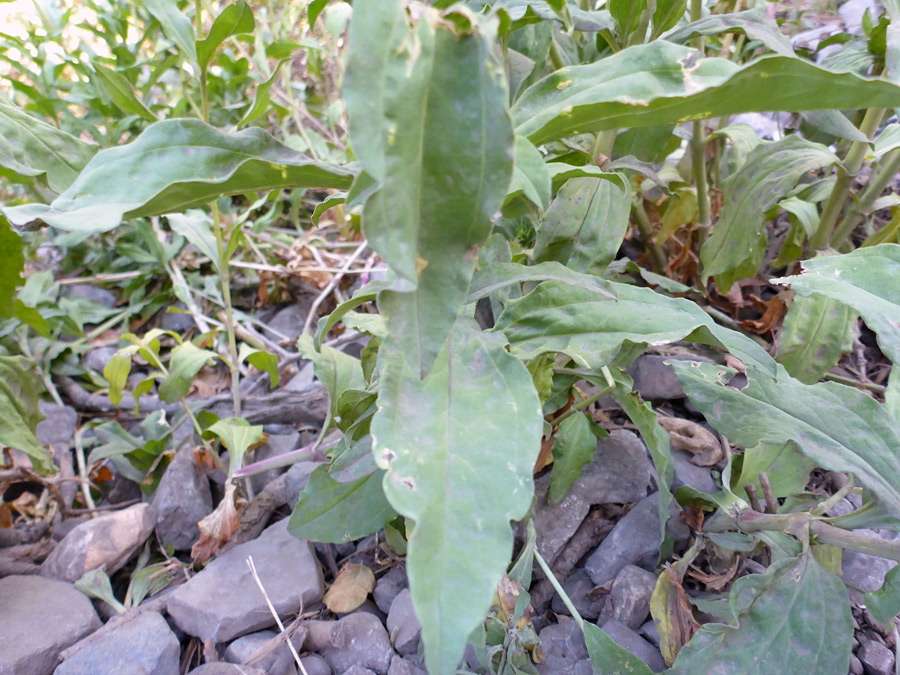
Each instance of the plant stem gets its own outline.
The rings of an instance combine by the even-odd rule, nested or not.
[[[896,149],[887,154],[879,164],[860,196],[857,202],[851,205],[846,216],[832,237],[832,247],[838,249],[843,245],[850,234],[869,212],[875,202],[900,169],[900,149]]]
[[[652,225],[650,222],[643,204],[643,196],[639,193],[637,199],[634,205],[634,219],[643,242],[646,249],[650,255],[652,265],[655,271],[660,274],[664,274],[666,263],[665,255],[661,248],[656,243]]]
[[[701,242],[711,226],[709,193],[706,163],[706,140],[702,121],[696,119],[693,123],[693,132],[691,141],[692,163],[692,171],[697,193],[698,206],[697,223],[701,233]],[[691,0],[691,21],[696,22],[702,18],[702,0]],[[705,41],[701,35],[694,39],[694,46],[703,57],[705,50]]]
[[[574,405],[567,411],[553,420],[553,425],[559,425],[565,420],[590,406],[592,404],[604,396],[610,393],[614,388],[612,385],[601,390],[593,395]]]
[[[859,171],[868,147],[868,142],[855,141],[851,145],[842,164],[838,166],[836,180],[834,186],[824,209],[817,229],[810,242],[810,247],[815,250],[823,250],[829,247],[832,241],[832,237],[837,235],[835,228],[839,216],[842,211],[849,196],[852,179],[856,176]],[[860,131],[869,139],[873,137],[884,115],[885,110],[872,108],[867,111],[860,127]]]
[[[581,630],[583,630],[584,621],[555,576],[550,568],[535,547],[534,556],[539,565],[556,592],[560,597]]]
[[[550,45],[549,56],[551,63],[556,71],[562,68],[566,65],[558,45],[556,42],[555,37],[552,37]]]
[[[600,161],[601,155],[607,159],[611,157],[614,144],[617,134],[618,129],[612,129],[598,132],[592,152],[591,159],[592,163],[596,166],[600,166]]]

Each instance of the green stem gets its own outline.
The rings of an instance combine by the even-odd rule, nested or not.
[[[617,129],[611,129],[602,132],[598,132],[592,152],[591,161],[595,166],[599,166],[601,156],[606,157],[608,160],[612,155],[613,148],[617,133]]]
[[[698,120],[693,122],[693,132],[691,142],[692,164],[692,170],[695,186],[697,191],[698,207],[697,223],[703,238],[711,225],[709,193],[706,163],[706,141],[702,121]],[[691,21],[696,22],[702,18],[702,0],[691,0]],[[703,57],[705,50],[705,39],[699,35],[694,41],[694,46]]]
[[[553,37],[550,44],[549,57],[554,69],[557,70],[564,68],[566,64],[558,45],[556,42],[555,37]]]
[[[870,211],[875,202],[900,169],[900,149],[896,149],[887,154],[879,164],[856,203],[851,206],[846,216],[832,237],[832,247],[838,249],[843,245],[849,235]]]
[[[810,242],[811,249],[823,250],[829,247],[833,237],[837,234],[835,228],[838,218],[848,200],[852,180],[860,170],[865,154],[869,147],[868,142],[854,141],[851,145],[842,164],[838,167],[836,179],[834,186],[824,209],[817,229]],[[884,115],[885,109],[868,109],[859,130],[869,139],[873,137]]]
[[[558,425],[570,417],[585,409],[613,390],[615,386],[610,386],[601,390],[593,395],[574,405],[567,411],[553,420],[553,425]]]
[[[537,549],[535,547],[534,556],[539,565],[556,592],[560,597],[581,630],[583,630],[584,620],[573,604],[550,568]]]
[[[633,210],[634,214],[634,219],[645,247],[650,255],[652,265],[655,271],[660,274],[664,274],[666,263],[665,255],[662,249],[656,243],[652,225],[643,205],[643,196],[639,194]]]

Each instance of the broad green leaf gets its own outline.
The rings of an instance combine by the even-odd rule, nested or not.
[[[684,16],[687,8],[687,0],[656,0],[656,7],[653,13],[652,19],[653,25],[652,38],[655,39],[663,33],[675,27]]]
[[[628,227],[630,210],[630,189],[623,177],[616,181],[593,178],[576,178],[566,182],[555,197],[537,230],[533,256],[537,262],[553,260],[566,264],[579,272],[601,273],[617,253]]]
[[[197,47],[193,28],[190,20],[178,7],[176,0],[139,0],[139,4],[152,14],[160,24],[166,36],[176,44],[184,57],[188,58],[195,66],[198,60]]]
[[[264,350],[251,347],[245,343],[242,342],[239,353],[238,362],[242,364],[245,360],[253,367],[268,374],[271,389],[276,387],[280,380],[280,376],[278,368],[278,357]]]
[[[548,497],[549,504],[559,503],[566,495],[568,490],[581,474],[583,466],[591,461],[597,446],[597,438],[591,430],[591,423],[585,413],[579,413],[568,418],[561,423],[554,438],[553,453],[554,458]]]
[[[539,151],[526,139],[520,136],[515,138],[515,161],[512,181],[504,203],[508,203],[520,195],[524,196],[542,211],[546,210],[550,204],[552,191],[551,177],[543,158]]]
[[[837,158],[824,146],[807,141],[797,136],[790,136],[782,140],[761,145],[751,152],[743,166],[723,183],[724,203],[713,233],[701,250],[704,277],[717,276],[740,268],[745,262],[754,258],[763,242],[765,213],[795,187],[801,177],[810,172],[838,162]],[[717,278],[721,292],[727,292],[730,283],[724,284]]]
[[[868,612],[883,626],[891,626],[894,618],[900,613],[900,566],[895,566],[887,572],[883,585],[880,589],[864,594],[864,603]]]
[[[802,113],[803,120],[820,130],[839,138],[870,144],[869,138],[863,133],[839,110],[823,110],[819,111],[811,111]]]
[[[730,141],[726,151],[727,175],[731,175],[744,165],[749,154],[763,142],[752,127],[746,124],[740,123],[722,128],[710,134],[710,139],[723,136]]]
[[[615,299],[608,282],[594,275],[577,272],[555,261],[548,261],[529,266],[516,263],[505,263],[501,262],[491,263],[477,270],[474,275],[469,290],[469,295],[466,302],[472,303],[490,295],[500,289],[510,285],[530,281],[534,282],[549,280],[554,280],[582,288]]]
[[[733,14],[712,14],[694,22],[665,34],[662,39],[681,44],[697,36],[710,36],[732,31],[745,34],[749,39],[758,40],[766,47],[779,55],[793,57],[794,53],[790,40],[781,31],[773,19],[769,18],[765,6],[759,6],[753,9]]]
[[[118,406],[122,399],[122,394],[127,384],[127,380],[130,373],[132,364],[131,355],[120,351],[111,357],[103,369],[103,375],[109,384],[109,398],[114,406]]]
[[[190,389],[194,376],[212,359],[220,357],[216,352],[199,348],[190,342],[184,342],[172,350],[168,367],[168,374],[159,386],[159,395],[162,400],[168,403],[172,403],[180,399],[187,394]]]
[[[347,543],[367,536],[380,530],[395,517],[396,513],[385,497],[382,485],[384,472],[378,471],[355,481],[339,483],[330,476],[326,466],[319,466],[311,475],[308,485],[301,493],[288,525],[289,531],[296,537],[318,542],[333,543]]]
[[[778,499],[798,494],[804,491],[809,482],[809,474],[815,467],[815,463],[803,454],[792,440],[784,443],[775,444],[761,443],[746,449],[742,457],[741,474],[734,489],[740,494],[744,494],[744,485],[751,483],[757,488],[757,494],[763,494],[762,488],[759,482],[759,474],[766,471],[773,494]]]
[[[882,405],[864,393],[853,388],[829,382],[806,385],[793,378],[779,365],[776,378],[752,368],[747,369],[749,384],[740,391],[724,384],[735,374],[733,370],[716,365],[670,361],[689,400],[705,415],[708,422],[735,444],[750,448],[758,443],[782,444],[790,440],[796,442],[802,452],[819,466],[828,470],[852,472],[892,515],[900,515],[900,459],[894,449],[900,446],[900,429]]]
[[[609,0],[608,5],[609,10],[614,20],[617,33],[623,40],[629,36],[638,29],[641,21],[641,14],[647,10],[647,0]]]
[[[182,235],[204,255],[210,259],[217,270],[220,268],[220,264],[217,244],[213,230],[212,218],[205,210],[193,209],[183,214],[167,214],[166,217],[172,230],[178,234]]]
[[[697,53],[689,48],[659,40],[649,44],[634,46],[590,64],[562,68],[532,86],[520,96],[512,110],[516,133],[527,137],[536,145],[571,135],[625,127],[662,125],[695,119],[733,115],[746,112],[819,110],[832,108],[857,109],[864,100],[867,107],[894,107],[900,105],[900,87],[883,80],[872,80],[847,72],[833,72],[804,60],[785,56],[765,56],[742,66],[720,58],[697,58]]]
[[[730,624],[706,624],[680,652],[672,668],[667,672],[673,675],[694,675],[698,673],[727,673],[733,675],[801,672],[822,675],[845,675],[848,670],[853,626],[846,588],[838,577],[822,568],[813,555],[807,553],[771,564],[765,574],[744,576],[735,582],[728,601],[735,620]]]
[[[640,659],[616,643],[600,628],[596,625],[585,620],[581,626],[584,636],[590,660],[595,672],[603,673],[605,675],[650,675],[653,671]]]
[[[87,143],[27,114],[9,103],[6,99],[0,98],[0,137],[3,141],[0,145],[0,167],[24,177],[33,177],[45,175],[49,186],[55,193],[61,193],[72,183],[97,150],[96,146]]]
[[[591,291],[550,281],[544,283],[523,298],[510,301],[496,322],[494,330],[503,332],[509,341],[511,352],[522,358],[533,358],[547,351],[565,353],[585,367],[596,368],[608,364],[626,343],[638,345],[657,345],[686,339],[725,348],[745,363],[754,365],[774,374],[774,363],[762,348],[742,334],[720,327],[694,303],[683,299],[671,298],[645,288],[610,282],[610,288],[618,298],[616,302]]]
[[[290,61],[290,58],[280,60],[274,69],[271,76],[266,80],[258,85],[256,91],[253,103],[238,124],[238,128],[243,128],[263,115],[268,111],[270,100],[269,92],[277,78],[281,68],[285,63]]]
[[[337,413],[338,399],[344,391],[352,389],[365,389],[366,382],[359,359],[344,353],[337,349],[323,345],[317,350],[314,344],[313,339],[309,334],[305,333],[297,341],[298,349],[303,357],[313,361],[316,378],[324,385],[329,394],[330,406],[329,418],[326,422],[326,428]]]
[[[112,588],[110,579],[105,570],[105,567],[99,567],[85,573],[81,578],[74,582],[74,586],[83,593],[91,597],[102,600],[107,603],[116,610],[120,614],[126,611],[126,607],[116,598]]]
[[[328,4],[329,0],[310,0],[310,1],[307,7],[307,13],[308,23],[311,28],[314,25],[318,17]]]
[[[228,476],[230,477],[243,465],[243,458],[247,450],[261,439],[263,435],[263,425],[257,425],[251,426],[244,418],[233,418],[220,419],[206,430],[218,436],[229,452],[229,465]]]
[[[489,236],[492,219],[507,193],[513,170],[514,139],[506,109],[507,93],[502,69],[493,52],[493,22],[478,24],[473,14],[458,8],[451,23],[427,7],[414,25],[407,28],[405,8],[400,0],[368,0],[355,3],[350,37],[351,47],[345,90],[351,142],[366,172],[376,182],[364,206],[362,225],[368,241],[401,279],[417,284],[414,292],[384,291],[377,300],[394,338],[404,342],[403,352],[421,376],[429,370],[462,307],[474,267],[476,247]]]
[[[19,450],[28,455],[38,472],[45,475],[56,473],[56,469],[46,450],[40,443],[36,435],[36,426],[44,418],[38,407],[38,399],[43,387],[40,373],[36,364],[22,356],[0,356],[0,443],[8,447]]]
[[[202,205],[219,196],[290,187],[346,188],[351,184],[353,175],[350,170],[318,163],[280,143],[263,130],[254,128],[231,134],[220,131],[198,120],[174,119],[154,123],[130,144],[106,149],[95,155],[68,189],[48,206],[34,204],[3,209],[11,222],[20,225],[39,220],[60,229],[99,233],[115,228],[124,220],[179,211]]]
[[[795,297],[785,317],[782,331],[779,337],[776,358],[792,376],[808,385],[817,382],[837,364],[841,357],[852,349],[854,337],[854,329],[858,316],[854,310],[838,301],[819,294],[812,294],[806,297],[800,296]]]
[[[196,42],[197,60],[201,69],[205,70],[215,55],[217,48],[228,38],[240,34],[252,33],[255,29],[255,22],[252,10],[243,0],[237,0],[227,6],[215,19],[207,37]]]
[[[129,80],[119,73],[98,63],[94,63],[93,67],[106,91],[115,105],[126,113],[133,114],[152,122],[156,122],[157,118],[143,103],[137,96]]]
[[[0,318],[12,318],[15,313],[16,287],[23,283],[22,274],[24,267],[24,256],[22,251],[23,243],[20,236],[12,230],[7,220],[0,215]]]
[[[425,659],[429,672],[439,675],[455,674],[468,635],[482,621],[511,556],[513,540],[510,522],[524,517],[533,499],[532,471],[539,451],[543,422],[540,403],[527,368],[506,351],[502,337],[479,332],[470,320],[461,319],[428,375],[421,380],[387,342],[379,356],[382,367],[379,409],[372,421],[373,452],[380,467],[387,469],[383,490],[396,511],[415,522],[408,548],[407,568],[415,611],[423,627]]]

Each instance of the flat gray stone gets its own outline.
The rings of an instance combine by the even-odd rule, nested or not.
[[[308,307],[300,304],[292,304],[278,311],[267,323],[268,327],[287,337],[292,342],[298,339],[303,328],[308,312]]]
[[[0,675],[49,675],[57,666],[59,653],[99,628],[102,624],[88,597],[68,583],[36,576],[8,576],[0,580]]]
[[[73,284],[64,286],[62,291],[62,295],[68,297],[77,297],[86,299],[97,303],[111,309],[115,306],[117,298],[115,294],[109,290],[88,284]]]
[[[413,655],[417,652],[421,636],[422,628],[414,610],[410,592],[408,588],[403,588],[393,601],[386,622],[391,641],[396,651],[403,656]]]
[[[299,368],[299,372],[290,379],[285,386],[285,389],[292,391],[302,391],[310,387],[314,384],[315,378],[313,365],[311,361],[302,361],[298,363]]]
[[[254,451],[247,463],[260,461],[285,454],[296,449],[300,438],[299,432],[295,431],[285,434],[269,434],[267,443]],[[259,492],[270,482],[286,471],[285,467],[262,472],[251,477],[251,483],[255,492]]]
[[[168,612],[182,630],[205,641],[226,642],[247,633],[270,627],[275,623],[263,596],[252,577],[246,561],[252,555],[260,580],[280,616],[298,612],[301,606],[306,610],[321,601],[324,590],[323,575],[310,542],[293,538],[287,531],[288,520],[284,519],[269,527],[255,540],[241,544],[221,554],[188,582],[176,588],[169,597]]]
[[[267,644],[279,634],[273,630],[263,630],[240,637],[229,644],[224,653],[223,657],[225,661],[235,664],[243,664],[248,663],[251,657],[262,647]],[[265,656],[255,661],[252,666],[264,670],[271,675],[276,675],[272,667],[283,651],[290,652],[287,644],[283,643],[280,647],[274,649]],[[283,673],[276,674],[283,675]]]
[[[190,313],[185,313],[186,307],[183,302],[177,301],[171,307],[182,311],[171,312],[164,309],[160,315],[160,328],[164,330],[169,330],[181,334],[193,329],[196,325],[193,317]]]
[[[160,614],[148,611],[142,613],[71,655],[55,670],[55,675],[119,675],[123,673],[140,673],[144,675],[171,675],[178,672],[180,655],[179,641]]]
[[[650,609],[650,598],[656,586],[657,579],[655,574],[633,565],[626,565],[617,575],[613,583],[602,614],[605,617],[615,619],[626,625],[633,630],[639,629],[649,615]]]
[[[190,671],[187,675],[268,675],[264,670],[247,666],[243,666],[222,662],[204,664]]]
[[[857,654],[866,675],[894,675],[894,662],[895,658],[893,652],[883,644],[875,640],[870,640],[861,646]]]
[[[898,564],[897,562],[866,554],[848,550],[843,550],[842,555],[842,579],[850,588],[850,598],[852,602],[861,602],[862,598],[861,594],[875,591],[883,587],[885,576],[888,571]],[[885,530],[858,529],[853,532],[869,536],[892,540],[900,539],[900,534]]]
[[[94,371],[102,375],[104,369],[108,362],[118,351],[116,347],[101,347],[90,350],[84,355],[82,363],[85,367]]]
[[[201,520],[212,512],[212,499],[208,478],[197,465],[190,444],[184,444],[179,449],[163,476],[154,494],[152,504],[156,510],[156,533],[163,545],[171,544],[175,550],[184,551],[190,550],[200,535],[198,524]]]
[[[39,410],[46,418],[37,424],[36,432],[41,445],[60,445],[67,449],[74,436],[78,419],[78,415],[74,408],[64,405],[60,405],[39,401]]]
[[[649,569],[653,568],[657,559],[659,546],[661,540],[658,511],[659,505],[659,494],[655,493],[640,502],[620,520],[592,554],[587,559],[585,568],[593,582],[599,586],[611,581],[626,565],[635,565]]]
[[[655,646],[659,647],[660,642],[660,638],[657,626],[653,620],[649,620],[641,626],[639,633]]]
[[[375,671],[356,664],[344,671],[343,675],[376,675]]]
[[[388,675],[428,675],[423,665],[404,658],[396,654],[392,660],[388,671]]]
[[[718,490],[709,467],[697,466],[691,460],[692,455],[688,451],[672,448],[671,453],[673,461],[674,475],[673,493],[676,488],[684,486],[690,487],[705,493],[712,493]]]
[[[634,390],[639,392],[644,400],[675,400],[684,398],[684,393],[678,381],[673,368],[664,362],[671,360],[682,360],[709,361],[704,357],[692,355],[667,355],[645,354],[638,358],[626,372],[634,379]]]
[[[534,521],[538,537],[538,547],[541,554],[549,563],[553,561],[581,524],[593,505],[613,503],[633,503],[641,500],[646,496],[652,480],[652,465],[645,445],[633,432],[625,430],[615,430],[608,437],[600,439],[593,460],[583,467],[581,475],[572,485],[563,500],[557,504],[552,505],[547,502],[550,480],[549,474],[535,481],[535,491],[537,499]]]
[[[111,575],[125,565],[151,534],[156,523],[156,511],[150,504],[137,504],[122,510],[106,514],[80,524],[69,532],[43,563],[41,570],[41,575],[71,582],[78,581],[86,572],[102,567]]]
[[[548,626],[539,632],[539,636],[544,657],[543,663],[536,665],[540,675],[576,675],[579,662],[589,657],[582,631],[574,620],[570,620]]]
[[[394,567],[377,580],[375,588],[372,595],[378,608],[386,615],[389,614],[393,601],[402,590],[408,587],[408,581],[406,573],[402,568]]]
[[[368,613],[356,613],[347,616],[334,623],[330,628],[328,642],[319,649],[320,654],[336,673],[343,673],[355,665],[373,670],[379,675],[386,675],[394,654],[388,633],[378,618]]]
[[[578,612],[584,619],[593,620],[599,616],[606,601],[605,596],[592,594],[596,587],[583,568],[578,568],[563,581],[561,585]],[[551,604],[552,611],[560,615],[569,615],[569,611],[558,594],[554,594]]]
[[[637,633],[622,623],[614,619],[610,619],[600,627],[615,642],[621,647],[641,659],[653,672],[662,672],[666,669],[666,665],[658,648],[644,639]]]

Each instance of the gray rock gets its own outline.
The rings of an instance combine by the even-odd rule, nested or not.
[[[36,432],[41,445],[58,445],[67,450],[73,438],[79,416],[73,407],[54,404],[39,401],[39,410],[46,418],[37,424]]]
[[[863,15],[868,10],[872,19],[876,24],[881,13],[881,9],[875,0],[848,0],[840,5],[838,11],[849,33],[862,34]]]
[[[150,504],[137,504],[126,509],[106,514],[80,524],[69,532],[43,563],[41,575],[72,582],[81,578],[86,572],[102,567],[111,575],[125,564],[150,535],[156,523],[156,511]]]
[[[717,491],[716,484],[712,477],[710,468],[695,465],[691,460],[692,455],[686,451],[672,448],[671,453],[673,461],[674,475],[673,491],[678,488],[684,486],[690,487],[702,492],[709,493]]]
[[[350,614],[334,623],[330,628],[328,642],[319,649],[320,654],[336,673],[343,673],[355,665],[373,670],[379,675],[386,675],[394,654],[388,633],[376,617],[367,613]]]
[[[345,671],[344,670],[343,675],[376,675],[375,671],[368,668],[363,667],[357,664],[355,664]]]
[[[872,592],[881,588],[884,583],[885,576],[889,570],[896,566],[898,562],[845,549],[842,554],[842,579],[849,587],[851,602],[862,602],[861,593]],[[857,529],[856,533],[892,540],[900,539],[900,534],[886,530],[878,531],[866,529]]]
[[[152,504],[156,510],[156,532],[162,544],[172,544],[175,550],[185,551],[190,549],[200,536],[198,524],[201,520],[212,512],[212,499],[208,479],[196,462],[190,442],[181,446],[164,474],[154,495]]]
[[[267,675],[297,675],[298,671],[295,660],[289,649],[285,649],[271,667],[271,669],[266,670]],[[301,661],[306,671],[307,675],[333,675],[332,669],[324,659],[316,654],[311,654],[301,657]],[[298,653],[302,651],[294,640],[295,647],[297,646]]]
[[[678,360],[709,361],[705,357],[693,355],[666,355],[646,354],[639,357],[626,372],[634,379],[634,390],[638,391],[645,400],[675,400],[684,398],[684,393],[678,381],[673,368],[664,362],[670,360]]]
[[[296,505],[300,494],[308,484],[310,475],[321,463],[308,461],[306,462],[299,462],[293,465],[282,478],[285,482],[284,492],[286,500],[286,504],[292,508]]]
[[[378,608],[386,614],[389,614],[393,601],[402,590],[408,587],[407,575],[403,569],[396,567],[391,569],[378,580],[372,595]]]
[[[849,667],[849,675],[864,675],[864,668],[860,660],[855,654],[851,654],[850,658]]]
[[[614,579],[625,566],[630,564],[650,569],[655,566],[661,539],[658,513],[659,503],[659,494],[655,493],[640,502],[620,520],[592,554],[587,559],[585,567],[592,581],[597,585],[602,585]]]
[[[296,431],[285,434],[269,434],[267,443],[254,451],[251,458],[245,461],[248,463],[260,461],[285,454],[297,448],[300,434]],[[251,477],[251,484],[256,493],[260,492],[270,481],[276,478],[285,471],[283,467],[262,472]]]
[[[642,660],[655,672],[661,672],[666,670],[666,665],[658,648],[645,640],[637,633],[622,623],[611,618],[600,627],[617,644]]]
[[[251,576],[246,560],[252,556],[262,583],[279,614],[283,616],[296,612],[302,607],[308,609],[320,601],[324,591],[323,575],[309,542],[296,539],[287,532],[287,523],[285,519],[269,527],[255,540],[238,545],[220,555],[189,581],[175,589],[168,598],[168,613],[182,630],[205,641],[225,642],[244,634],[274,625],[274,620],[259,589]]]
[[[649,620],[641,626],[640,633],[651,643],[655,646],[659,647],[660,642],[660,638],[657,626],[653,620]]]
[[[267,675],[264,670],[245,666],[240,666],[233,664],[222,662],[204,664],[190,671],[187,675]]]
[[[588,657],[587,649],[582,631],[574,620],[548,626],[539,632],[539,636],[544,657],[544,662],[537,665],[538,671],[543,675],[575,675],[577,664]]]
[[[300,366],[299,372],[290,379],[285,386],[285,389],[292,391],[302,391],[312,386],[315,380],[314,370],[312,361],[300,362],[304,365]]]
[[[395,654],[392,660],[388,671],[388,675],[427,675],[427,672],[422,665]]]
[[[172,312],[163,310],[160,316],[160,328],[181,334],[193,329],[196,325],[193,316],[189,313],[185,313],[186,306],[180,301],[173,304],[172,307],[182,311]]]
[[[101,623],[88,597],[67,583],[35,576],[8,576],[0,580],[0,673],[7,675],[49,675],[58,664],[58,654],[100,627]]]
[[[599,616],[606,601],[604,596],[592,593],[596,587],[583,568],[578,568],[562,583],[562,587],[581,616],[585,619],[594,620]],[[569,615],[569,611],[557,593],[552,600],[551,608],[556,614]]]
[[[144,612],[71,655],[55,670],[55,675],[118,675],[122,673],[140,673],[148,675],[170,675],[178,672],[180,653],[179,641],[161,615],[155,612]]]
[[[862,665],[866,675],[893,675],[894,671],[894,653],[879,641],[871,640],[862,645],[857,654],[858,658]]]
[[[62,295],[69,297],[77,297],[86,299],[97,303],[111,309],[115,306],[117,299],[115,294],[105,289],[88,284],[74,284],[65,286],[62,291]]]
[[[548,504],[547,497],[550,479],[549,475],[541,477],[534,485],[537,499],[534,522],[538,536],[538,546],[542,556],[549,562],[553,561],[578,528],[588,513],[592,505],[635,502],[644,498],[651,483],[652,467],[646,448],[642,442],[632,431],[617,430],[599,441],[593,460],[585,465],[579,478],[573,483],[564,499],[556,505]]]
[[[240,637],[229,644],[223,655],[225,661],[236,664],[247,664],[261,669],[272,675],[284,675],[287,671],[276,671],[272,667],[279,658],[282,652],[287,652],[291,659],[290,650],[286,643],[282,642],[282,645],[274,649],[265,656],[250,664],[250,658],[262,647],[268,644],[274,638],[279,634],[272,630],[263,630]]]
[[[82,365],[87,368],[96,372],[102,374],[105,367],[108,362],[117,352],[117,348],[111,347],[103,347],[92,349],[85,354],[82,360]]]
[[[590,659],[585,659],[578,662],[575,667],[574,671],[574,675],[594,675],[595,671],[591,662]]]
[[[656,586],[656,576],[652,573],[633,565],[626,565],[617,575],[612,585],[611,590],[602,614],[605,617],[615,619],[629,627],[636,630],[642,625],[649,615],[650,607],[650,598]]]
[[[413,606],[409,589],[405,587],[396,597],[393,601],[386,622],[390,637],[396,651],[403,656],[416,654],[420,640],[422,628],[416,616]]]
[[[291,341],[296,341],[300,335],[308,313],[307,306],[299,304],[292,304],[278,311],[268,323],[268,327],[284,336]]]

